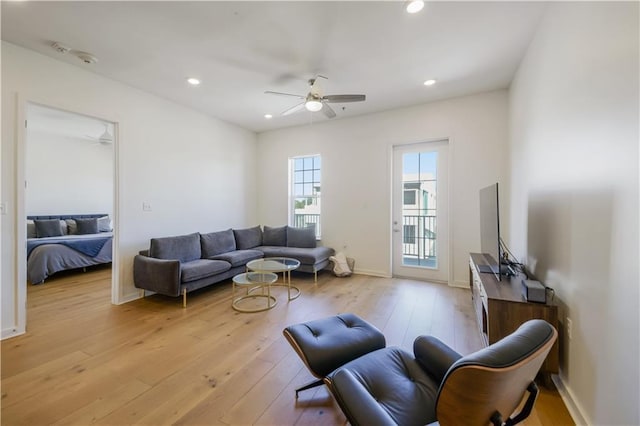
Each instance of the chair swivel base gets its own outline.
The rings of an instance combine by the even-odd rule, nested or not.
[[[298,395],[301,391],[314,388],[320,386],[324,384],[324,382],[321,378],[317,380],[313,381],[295,390],[296,395],[296,399],[298,399]]]

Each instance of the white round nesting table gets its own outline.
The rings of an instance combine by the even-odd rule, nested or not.
[[[273,308],[277,303],[277,299],[271,295],[271,285],[279,279],[277,274],[270,272],[248,272],[237,275],[233,277],[232,294],[232,307],[235,311],[246,313],[266,311]],[[243,308],[241,305],[243,300],[265,298],[267,306],[254,308]],[[236,297],[236,286],[242,286],[246,288],[245,295]],[[258,294],[256,290],[262,290]]]
[[[269,258],[258,259],[248,262],[246,266],[248,271],[252,271],[264,273],[273,273],[277,274],[281,272],[283,273],[283,283],[273,283],[272,286],[283,286],[288,288],[288,300],[290,301],[300,297],[300,290],[296,287],[291,285],[291,271],[296,269],[300,266],[300,262],[296,259],[284,257],[267,257]]]

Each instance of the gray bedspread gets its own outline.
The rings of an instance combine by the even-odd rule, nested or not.
[[[96,256],[89,256],[62,244],[58,244],[60,237],[50,237],[50,244],[41,244],[34,248],[29,254],[27,262],[27,274],[29,282],[33,284],[40,284],[47,278],[53,274],[60,271],[107,263],[112,262],[112,238],[109,238],[99,251]],[[100,233],[98,237],[103,238],[106,236],[112,237],[112,233]],[[87,235],[79,235],[76,237],[87,238],[92,238]]]

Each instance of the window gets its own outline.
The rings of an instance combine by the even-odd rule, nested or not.
[[[321,223],[320,219],[321,209],[321,158],[319,154],[312,156],[297,157],[289,159],[290,167],[290,225],[296,227],[315,226],[316,238],[320,239],[321,233]]]
[[[404,190],[404,205],[415,205],[416,203],[416,191],[414,190]]]

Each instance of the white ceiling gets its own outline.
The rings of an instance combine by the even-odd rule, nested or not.
[[[334,119],[387,110],[456,96],[508,87],[531,39],[545,6],[544,2],[430,2],[419,14],[411,15],[404,11],[403,1],[370,2],[366,1],[228,2],[216,1],[64,2],[2,1],[2,39],[100,74],[257,132],[278,128],[328,120],[323,114],[303,111],[284,117],[279,114],[297,103],[298,99],[264,94],[265,89],[304,95],[308,92],[307,80],[319,73],[329,78],[323,85],[326,94],[367,94],[366,102],[332,105],[338,116]],[[83,64],[73,53],[61,54],[50,47],[53,42],[60,42],[75,50],[90,52],[100,60],[95,65]],[[201,78],[200,87],[190,87],[185,80],[190,76]],[[439,80],[436,85],[427,88],[422,82],[431,78]],[[265,112],[275,115],[270,121],[264,118]]]

